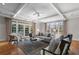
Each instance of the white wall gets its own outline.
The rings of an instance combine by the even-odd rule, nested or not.
[[[39,29],[41,33],[45,34],[45,23],[42,23],[41,21],[39,28]]]
[[[73,19],[69,19],[67,23],[67,27],[68,25],[67,30],[68,33],[72,33],[73,35],[73,39],[75,40],[79,40],[79,18],[75,18]]]
[[[41,22],[37,22],[36,25],[36,34],[40,33],[38,32],[45,34],[45,23]]]
[[[6,38],[6,28],[5,19],[2,17],[0,17],[0,41],[7,39]]]

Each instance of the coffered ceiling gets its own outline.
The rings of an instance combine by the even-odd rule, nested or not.
[[[64,20],[77,17],[79,16],[79,3],[6,3],[4,4],[0,3],[0,16],[13,18],[18,19],[30,21],[35,21],[35,20],[44,22],[48,22],[60,20]]]

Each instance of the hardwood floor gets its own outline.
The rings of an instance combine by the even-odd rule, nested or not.
[[[79,55],[79,41],[73,40],[70,47],[70,54],[73,55]]]
[[[0,43],[0,55],[25,55],[23,54],[30,55],[39,55],[39,53],[36,53],[42,49],[40,48],[43,48],[47,46],[49,44],[46,44],[42,42],[30,42],[32,43],[28,42],[27,41],[27,44],[25,40],[24,43],[20,42],[19,45],[19,46],[12,45],[12,44],[5,41],[1,42]],[[69,50],[70,53],[68,54],[73,55],[79,55],[79,41],[73,40],[70,47],[70,52]],[[25,49],[25,50],[24,51],[24,49]]]
[[[24,54],[21,49],[17,48],[16,46],[11,44],[11,43],[5,41],[1,41],[3,42],[0,42],[0,55],[24,55]]]
[[[41,49],[47,47],[49,45],[47,43],[39,41],[34,41],[26,40],[28,41],[24,40],[26,41],[22,41],[18,43],[18,47],[27,55],[40,55],[40,53]]]

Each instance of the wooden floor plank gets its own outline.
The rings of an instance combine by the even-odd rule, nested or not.
[[[6,42],[0,42],[0,55],[20,55],[18,54],[23,55],[25,54],[22,52],[22,50],[21,50],[14,45],[10,44],[12,43]]]
[[[75,40],[73,40],[71,44],[70,49],[71,53],[69,54],[78,55],[79,55],[79,41]]]

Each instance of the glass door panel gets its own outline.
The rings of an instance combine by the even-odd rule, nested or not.
[[[16,24],[12,24],[12,33],[16,33]]]
[[[25,25],[25,36],[28,36],[29,34],[29,26]]]
[[[18,33],[22,35],[24,35],[24,26],[20,24],[18,24]]]

